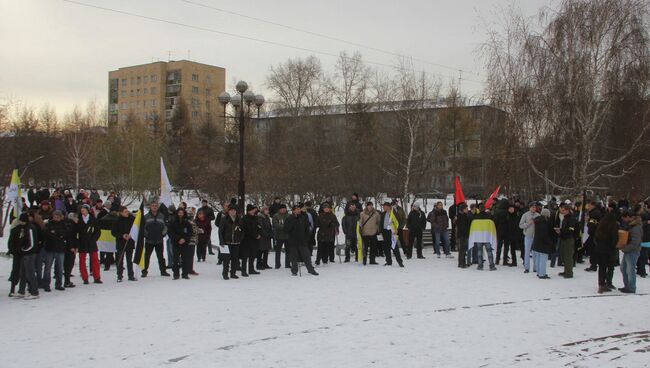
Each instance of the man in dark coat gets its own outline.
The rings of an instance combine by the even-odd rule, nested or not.
[[[588,221],[587,219],[588,236],[587,240],[584,245],[585,251],[589,257],[590,267],[586,268],[585,271],[592,272],[597,272],[597,264],[596,259],[592,256],[594,247],[594,242],[596,230],[599,222],[603,216],[596,202],[592,202],[587,205],[587,212]]]
[[[33,217],[24,212],[18,217],[18,224],[11,230],[8,244],[10,252],[21,262],[17,268],[12,271],[11,280],[11,290],[9,296],[15,298],[36,299],[39,297],[38,288],[38,282],[35,269],[36,259],[40,251],[40,237],[39,239],[40,229],[33,222]],[[25,296],[26,286],[28,286],[29,295]],[[19,284],[19,290],[15,294],[15,286]],[[16,276],[14,271],[18,271]]]
[[[345,263],[350,262],[351,253],[355,253],[355,260],[359,261],[356,256],[358,240],[357,227],[359,221],[361,208],[357,209],[355,204],[350,205],[348,213],[343,217],[342,222],[342,228],[345,235]]]
[[[313,275],[318,275],[311,263],[311,257],[308,245],[311,235],[310,224],[307,214],[303,213],[303,206],[299,204],[292,207],[292,214],[286,220],[284,226],[284,230],[288,235],[288,248],[290,253],[291,265],[291,271],[293,276],[298,276],[298,263],[301,259],[307,268],[309,273]]]
[[[257,255],[257,269],[259,270],[272,269],[268,263],[268,255],[272,248],[273,240],[273,232],[269,208],[265,206],[258,215],[260,227],[260,233],[261,237],[258,243],[259,245],[259,249]]]
[[[395,224],[392,218],[391,213],[396,217],[393,212],[394,210],[390,202],[384,202],[383,207],[384,211],[381,213],[380,220],[381,233],[383,238],[383,248],[386,261],[385,266],[391,266],[392,262],[391,251],[400,267],[404,267],[399,249],[399,244],[397,228],[399,227],[399,223]]]
[[[261,228],[257,214],[258,209],[255,205],[249,204],[246,208],[246,214],[242,220],[242,224],[243,236],[240,251],[240,258],[242,262],[241,267],[242,271],[241,273],[243,277],[248,277],[249,274],[254,275],[259,274],[259,272],[255,270],[255,261],[258,249],[259,249],[259,241],[261,238]]]
[[[361,201],[359,200],[359,196],[357,193],[353,193],[350,200],[346,203],[346,208],[345,206],[344,214],[346,215],[350,213],[351,207],[353,204],[356,208],[356,212],[357,214],[361,211],[362,207]]]
[[[65,253],[67,249],[68,228],[64,221],[64,216],[62,212],[57,210],[53,212],[52,219],[45,225],[44,238],[44,246],[46,254],[45,268],[42,281],[45,291],[50,291],[51,272],[53,264],[55,268],[55,289],[60,291],[65,290],[63,284],[64,265]]]
[[[171,276],[166,270],[166,264],[164,256],[164,238],[167,234],[168,229],[164,214],[159,209],[159,205],[156,201],[150,204],[150,211],[144,217],[144,226],[143,226],[145,242],[145,267],[141,273],[141,277],[147,277],[149,268],[151,255],[155,250],[161,275],[161,276],[166,277]]]
[[[562,260],[564,267],[564,272],[560,272],[559,275],[565,278],[573,278],[573,257],[575,250],[575,239],[578,227],[578,222],[571,212],[570,205],[564,204],[559,209],[558,223],[556,225],[555,230],[559,237],[560,241],[560,259]]]
[[[273,217],[272,222],[274,234],[275,268],[278,269],[281,267],[281,252],[284,245],[285,251],[285,268],[290,268],[289,252],[287,244],[288,240],[288,235],[284,229],[284,226],[287,218],[292,215],[287,213],[287,208],[283,203],[277,213]]]
[[[228,207],[227,213],[222,217],[218,227],[219,231],[220,248],[224,250],[219,252],[222,261],[223,267],[222,277],[226,280],[230,279],[228,278],[238,279],[236,273],[238,266],[239,250],[242,237],[242,223],[241,219],[237,213],[236,207]]]
[[[326,202],[322,205],[323,213],[318,216],[318,247],[316,265],[319,265],[321,261],[326,265],[329,261],[334,263],[334,246],[336,237],[339,232],[339,224],[338,220],[331,210],[331,205]]]
[[[316,233],[318,221],[318,213],[313,209],[311,201],[306,201],[302,210],[306,214],[308,221],[310,232],[310,236],[308,240],[308,244],[310,255],[313,253],[313,248],[316,244]]]
[[[134,239],[131,238],[130,233],[135,217],[130,212],[127,207],[122,206],[120,209],[119,216],[113,224],[111,232],[116,241],[117,265],[117,282],[122,282],[123,278],[124,265],[126,262],[128,277],[128,281],[137,281],[134,275],[133,258],[135,247]]]
[[[445,210],[442,202],[437,202],[433,210],[428,214],[427,219],[431,224],[431,230],[434,243],[434,251],[438,258],[441,258],[440,247],[441,240],[443,244],[443,248],[446,258],[453,258],[450,252],[449,236],[448,235],[449,218]]]
[[[279,211],[282,205],[280,197],[275,197],[273,202],[269,207],[269,213],[270,217],[272,217],[276,215]]]
[[[464,202],[457,206],[456,221],[457,242],[459,253],[458,268],[466,268],[471,266],[471,253],[468,253],[469,247],[469,239],[471,219],[468,206]]]
[[[181,269],[182,267],[182,279],[189,279],[189,275],[192,271],[193,251],[190,241],[193,235],[193,228],[188,219],[187,213],[185,208],[180,205],[173,216],[173,220],[168,222],[168,234],[171,240],[173,250],[172,267],[174,280],[179,280]]]
[[[423,231],[425,230],[427,221],[424,213],[418,204],[413,204],[407,219],[407,227],[409,231],[409,241],[405,252],[407,259],[411,259],[414,243],[417,249],[417,259],[424,259],[422,251],[422,241]]]

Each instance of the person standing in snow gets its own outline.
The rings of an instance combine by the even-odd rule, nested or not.
[[[194,220],[198,220],[199,213],[203,212],[205,217],[207,220],[207,226],[209,226],[209,230],[206,234],[211,234],[211,222],[215,220],[215,214],[207,199],[202,199],[202,205],[197,212],[197,218]],[[210,238],[208,235],[208,241],[205,245],[209,255],[214,255],[211,244]],[[205,232],[205,228],[206,228],[205,224],[201,224],[204,226],[200,226]],[[199,246],[202,244],[201,243],[197,247],[197,253],[198,255]],[[205,257],[203,257],[203,261],[205,261]]]
[[[243,277],[247,277],[250,275],[256,275],[260,273],[255,270],[255,260],[259,246],[258,244],[261,238],[261,228],[257,214],[258,207],[249,203],[246,208],[246,214],[242,220],[242,226],[243,236],[240,251],[240,257],[242,262],[241,267]]]
[[[385,266],[391,266],[392,262],[391,251],[400,267],[404,267],[400,253],[399,247],[398,232],[399,223],[396,218],[391,202],[384,202],[383,207],[384,211],[380,215],[381,233],[383,240],[383,248],[386,261]]]
[[[44,234],[44,240],[43,244],[46,254],[46,258],[45,267],[43,275],[43,285],[46,292],[50,291],[51,271],[53,264],[55,269],[55,289],[60,291],[65,290],[63,285],[64,281],[63,278],[65,253],[67,249],[68,228],[64,221],[64,216],[62,212],[57,210],[53,214],[52,219],[46,224]]]
[[[189,275],[192,270],[192,265],[193,253],[189,243],[192,236],[192,226],[188,220],[185,208],[179,207],[174,216],[174,220],[169,222],[169,232],[168,234],[171,240],[173,249],[173,254],[172,267],[174,280],[180,279],[181,269],[182,267],[182,279],[189,279]]]
[[[197,262],[205,262],[206,258],[207,250],[212,247],[210,246],[211,236],[211,229],[212,231],[211,221],[215,219],[210,219],[208,215],[204,211],[204,206],[198,210],[195,222],[198,232],[197,247],[196,251],[197,255]]]
[[[443,241],[443,248],[446,258],[453,258],[450,252],[449,233],[448,235],[449,219],[447,213],[444,209],[442,202],[437,202],[433,210],[428,214],[427,219],[431,224],[431,230],[434,243],[434,251],[438,258],[441,258],[440,247],[440,242]]]
[[[575,250],[575,242],[576,232],[578,228],[578,222],[574,215],[571,212],[571,208],[569,204],[562,204],[559,209],[558,222],[556,232],[560,240],[560,259],[562,262],[565,270],[558,275],[567,279],[573,277],[573,257]]]
[[[478,247],[477,256],[479,264],[477,270],[484,270],[483,248],[485,247],[488,255],[488,260],[490,267],[490,271],[494,271],[497,269],[495,265],[493,250],[496,246],[497,240],[496,227],[492,217],[486,210],[485,206],[482,202],[478,207],[479,213],[472,216],[470,224],[470,233],[468,242],[470,247]]]
[[[268,263],[268,258],[269,252],[272,248],[273,240],[273,232],[269,208],[265,205],[259,215],[258,213],[260,228],[260,233],[261,237],[259,241],[259,249],[257,253],[257,269],[261,270],[272,269]]]
[[[298,270],[300,259],[304,263],[310,274],[317,276],[318,274],[313,267],[311,263],[311,257],[308,245],[311,236],[310,223],[307,214],[303,212],[303,207],[300,203],[292,207],[292,214],[285,220],[284,229],[288,235],[288,248],[290,253],[291,265],[291,271],[293,276],[298,276]]]
[[[313,254],[313,249],[316,244],[316,233],[318,221],[318,214],[312,207],[312,201],[306,201],[302,210],[306,215],[308,219],[309,223],[310,235],[308,244],[310,255]]]
[[[141,273],[141,277],[147,277],[150,263],[150,259],[153,252],[155,250],[161,275],[161,276],[166,277],[171,276],[166,270],[166,265],[164,255],[164,247],[163,242],[168,230],[165,217],[159,210],[159,205],[156,201],[150,204],[150,211],[145,215],[144,220],[145,256],[145,267]]]
[[[275,269],[281,268],[281,256],[283,245],[285,252],[285,268],[290,268],[289,251],[287,247],[288,241],[288,235],[284,228],[287,219],[290,215],[285,204],[281,204],[278,213],[274,214],[272,225],[273,225],[275,244],[274,242],[275,260]]]
[[[15,252],[20,253],[20,268],[19,277],[12,277],[12,287],[9,296],[16,298],[23,298],[27,300],[39,298],[38,285],[35,268],[36,260],[40,250],[40,229],[33,223],[33,215],[26,213],[22,213],[18,219],[18,223],[11,231],[9,241],[9,246],[13,253]],[[14,292],[16,283],[20,286],[17,293]],[[26,287],[28,286],[29,295],[25,295]]]
[[[546,272],[546,268],[549,256],[551,254],[555,251],[555,241],[554,237],[555,233],[549,221],[551,214],[549,210],[546,208],[541,211],[541,216],[537,216],[534,220],[535,231],[532,245],[534,265],[534,269],[537,273],[538,279],[550,279]]]
[[[411,260],[414,243],[417,250],[417,259],[424,259],[422,248],[422,240],[423,232],[426,227],[426,217],[423,211],[422,212],[418,203],[414,203],[407,219],[407,227],[409,231],[409,243],[405,250],[406,258]]]
[[[377,263],[375,260],[377,244],[377,235],[379,235],[381,230],[380,223],[380,213],[375,210],[372,202],[367,202],[366,207],[360,216],[359,224],[360,228],[360,233],[362,237],[363,247],[363,263],[365,266],[369,255],[371,265],[376,265]]]
[[[135,218],[128,209],[127,207],[122,206],[120,209],[118,218],[114,223],[111,232],[116,241],[116,248],[117,258],[116,262],[117,266],[117,282],[122,282],[125,263],[127,268],[128,278],[129,281],[137,281],[134,275],[133,258],[134,248],[135,246],[134,239],[131,238],[130,233]]]
[[[351,204],[348,209],[347,214],[343,217],[342,222],[342,228],[345,235],[345,261],[346,263],[350,262],[351,253],[355,253],[355,260],[359,259],[356,257],[358,240],[357,231],[357,226],[359,222],[359,212],[355,204]]]
[[[623,222],[624,227],[629,233],[629,241],[620,249],[623,253],[623,258],[620,266],[623,279],[624,287],[619,289],[620,292],[625,293],[636,293],[636,267],[640,252],[642,239],[643,235],[643,231],[640,217],[633,211],[628,209],[622,212],[621,219]]]
[[[523,214],[521,218],[519,223],[519,227],[524,231],[524,266],[525,270],[524,273],[528,273],[530,268],[530,259],[535,232],[534,219],[540,216],[537,203],[532,202],[529,206],[529,211]]]
[[[236,207],[227,207],[228,209],[227,214],[222,217],[218,227],[219,231],[220,248],[227,248],[227,252],[225,251],[220,253],[220,257],[222,258],[223,270],[222,275],[225,281],[230,279],[228,278],[238,279],[236,273],[238,266],[239,250],[242,238],[242,223],[241,219],[237,213]]]
[[[458,246],[459,255],[458,266],[460,268],[468,268],[471,264],[471,254],[469,251],[469,243],[468,245],[469,238],[471,219],[468,206],[464,203],[462,203],[457,206],[456,221],[456,230],[457,234],[456,238]]]
[[[89,277],[88,270],[86,266],[86,259],[89,258],[91,269],[95,284],[102,284],[100,272],[98,250],[97,241],[101,235],[101,230],[96,221],[90,213],[90,208],[87,204],[80,207],[80,218],[77,224],[77,229],[79,236],[79,263],[81,276],[84,284],[89,284]]]
[[[334,262],[334,245],[336,237],[339,232],[339,223],[336,217],[332,212],[330,203],[325,202],[322,206],[323,212],[318,217],[318,247],[316,265],[319,265],[321,261],[327,265],[328,261]]]

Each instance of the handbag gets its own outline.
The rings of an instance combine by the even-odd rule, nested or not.
[[[622,249],[628,244],[629,240],[629,231],[625,230],[618,230],[618,241],[616,245],[617,249]]]

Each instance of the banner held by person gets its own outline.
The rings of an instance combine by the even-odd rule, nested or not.
[[[135,244],[135,252],[133,260],[133,263],[136,263],[141,269],[145,269],[145,260],[144,237],[144,229],[143,231],[144,223],[143,219],[144,215],[144,202],[143,200],[136,215],[132,226],[129,234],[130,238],[134,240]]]

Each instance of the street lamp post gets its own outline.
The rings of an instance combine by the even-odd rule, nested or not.
[[[250,106],[253,102],[257,106],[258,112],[258,119],[260,109],[264,102],[264,97],[261,95],[255,95],[252,91],[248,90],[248,84],[244,81],[239,81],[236,85],[237,95],[231,97],[227,92],[221,93],[218,98],[219,102],[223,105],[224,111],[224,122],[226,117],[226,108],[229,102],[235,109],[236,114],[235,118],[238,120],[239,126],[239,171],[238,194],[238,204],[241,212],[244,213],[245,209],[245,176],[244,161],[245,139],[245,118],[244,105],[246,105],[248,115],[250,115]]]

